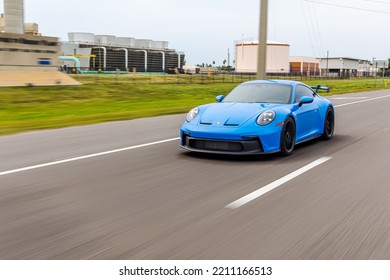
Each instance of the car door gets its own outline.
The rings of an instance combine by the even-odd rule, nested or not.
[[[302,104],[295,112],[296,130],[296,141],[298,142],[303,141],[314,136],[319,133],[317,126],[320,116],[319,107],[317,101],[317,96],[314,91],[310,88],[306,86],[302,85],[297,85],[294,100],[294,104],[298,105],[299,101],[302,97],[306,96],[314,98],[314,102],[306,104]]]

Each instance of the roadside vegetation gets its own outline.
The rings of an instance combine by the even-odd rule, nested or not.
[[[254,78],[253,76],[237,75],[173,75],[126,74],[122,75],[77,75],[73,77],[84,85],[65,87],[61,86],[39,87],[8,87],[0,89],[0,135],[10,134],[24,131],[80,125],[119,120],[125,120],[146,117],[180,113],[184,113],[197,105],[215,101],[215,96],[227,93],[240,83]],[[382,78],[377,78],[376,87],[374,78],[368,79],[322,80],[301,80],[309,85],[331,86],[331,93],[320,93],[324,95],[378,90],[390,87],[386,83],[382,86]]]

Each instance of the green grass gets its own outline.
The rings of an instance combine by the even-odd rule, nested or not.
[[[0,135],[10,134],[30,130],[53,128],[96,123],[108,121],[123,120],[187,112],[191,108],[197,105],[215,101],[215,95],[227,93],[239,83],[249,79],[249,77],[183,75],[179,76],[173,75],[139,75],[135,76],[130,75],[86,75],[74,76],[84,85],[65,87],[61,86],[43,87],[8,87],[0,89]],[[376,80],[378,87],[374,88],[374,79],[350,79],[352,80],[303,81],[313,86],[318,84],[331,86],[333,94],[374,90],[381,89],[382,83],[381,79]]]

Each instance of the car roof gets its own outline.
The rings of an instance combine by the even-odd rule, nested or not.
[[[251,81],[242,83],[245,84],[257,84],[261,83],[266,84],[276,84],[289,85],[293,86],[299,84],[304,84],[302,83],[297,81],[289,80],[255,80]]]

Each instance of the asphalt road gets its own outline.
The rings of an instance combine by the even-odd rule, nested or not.
[[[316,140],[298,146],[290,158],[277,155],[246,157],[198,155],[179,149],[178,132],[185,115],[177,115],[19,134],[0,138],[0,259],[390,259],[390,116],[390,90],[329,97],[336,106],[336,133],[331,141]],[[252,193],[251,199],[240,206],[234,202]],[[268,192],[258,194],[267,187]],[[320,160],[317,166],[310,165]]]

